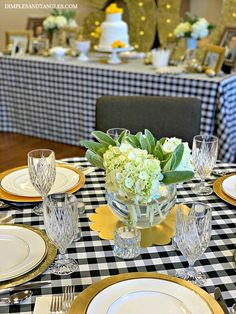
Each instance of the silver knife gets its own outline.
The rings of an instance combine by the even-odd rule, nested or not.
[[[23,284],[12,288],[0,289],[0,294],[8,293],[9,292],[25,290],[30,289],[39,288],[43,286],[48,285],[52,282],[50,281],[35,281],[37,282],[27,283]]]

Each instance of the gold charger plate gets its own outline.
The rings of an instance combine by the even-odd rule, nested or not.
[[[0,197],[1,199],[13,202],[39,202],[43,201],[41,197],[25,197],[14,195],[5,191],[0,184]],[[80,177],[79,181],[74,187],[67,191],[69,193],[73,193],[77,191],[84,185],[85,181],[85,177],[84,173],[80,170],[74,167],[64,164],[57,164],[57,167],[61,167],[69,169],[77,173]],[[29,167],[27,166],[20,166],[22,167],[13,168],[8,170],[1,173],[0,174],[0,182],[7,175],[15,171]]]
[[[214,181],[213,186],[213,190],[217,196],[226,202],[234,206],[236,206],[236,200],[233,199],[223,192],[222,186],[222,182],[227,178],[233,175],[235,175],[235,173],[231,174],[229,174],[221,177]]]
[[[197,294],[206,302],[213,314],[225,314],[215,299],[209,295],[206,291],[195,285],[182,279],[163,274],[155,273],[138,272],[136,273],[129,273],[112,276],[99,281],[91,285],[79,294],[74,301],[69,311],[69,314],[86,314],[89,305],[93,298],[100,292],[106,288],[110,286],[119,282],[132,279],[143,278],[148,278],[159,279],[168,281],[176,283],[189,289],[193,291]]]
[[[33,269],[29,272],[16,278],[9,280],[4,281],[0,283],[0,290],[2,289],[11,288],[20,285],[29,281],[41,274],[48,268],[55,259],[55,258],[57,254],[57,249],[54,245],[49,239],[44,231],[34,227],[26,225],[20,224],[14,224],[14,226],[17,226],[31,230],[41,236],[45,242],[47,251],[47,253],[45,257],[41,263],[35,268]],[[9,226],[9,224],[5,224],[5,225]]]

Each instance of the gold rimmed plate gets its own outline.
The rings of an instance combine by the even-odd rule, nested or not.
[[[234,206],[236,206],[236,200],[235,200],[226,194],[224,192],[222,188],[222,184],[225,179],[231,176],[235,176],[235,173],[231,174],[229,174],[221,177],[216,180],[215,181],[213,185],[213,190],[218,197],[228,203]]]
[[[215,314],[224,314],[218,303],[206,292],[200,288],[184,280],[164,274],[139,272],[141,273],[130,273],[122,274],[106,278],[91,285],[77,296],[70,309],[68,314],[90,314],[94,313],[99,314],[110,313],[108,314],[125,313],[132,313],[132,300],[134,299],[140,303],[138,309],[136,303],[135,314],[144,313],[148,310],[149,313],[156,313],[157,306],[152,303],[153,309],[150,308],[150,302],[156,302],[158,293],[161,299],[166,299],[168,306],[172,306],[175,310],[170,313]],[[163,313],[164,309],[159,301],[158,312]]]
[[[4,281],[0,283],[0,290],[2,289],[11,288],[20,285],[29,281],[43,273],[51,264],[54,261],[57,254],[57,249],[54,245],[49,239],[44,231],[34,227],[26,225],[20,224],[14,224],[13,226],[17,227],[25,228],[34,232],[40,236],[44,241],[46,245],[46,250],[47,252],[45,257],[41,263],[27,273],[13,279]],[[8,223],[6,226],[10,226]]]
[[[39,197],[31,197],[15,195],[8,192],[4,190],[2,186],[0,184],[0,197],[1,199],[13,202],[41,202],[43,198]],[[85,181],[85,177],[84,173],[80,170],[74,167],[64,164],[57,164],[57,167],[60,167],[68,169],[79,175],[79,180],[73,187],[66,191],[66,192],[71,193],[73,193],[77,191],[84,185]],[[22,169],[26,169],[28,167],[26,166],[21,166],[23,167],[19,167],[11,169],[10,169],[1,173],[0,174],[0,182],[7,176],[12,173],[13,173]]]

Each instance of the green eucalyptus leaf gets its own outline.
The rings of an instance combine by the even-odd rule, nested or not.
[[[160,145],[159,141],[157,141],[153,152],[153,155],[159,159],[161,162],[164,158],[164,156],[161,145]]]
[[[169,153],[163,157],[165,158],[162,162],[161,160],[161,165],[162,171],[170,171],[171,169],[172,153]]]
[[[95,153],[89,150],[87,150],[86,155],[86,157],[90,163],[94,166],[99,168],[104,169],[103,161],[102,157]]]
[[[88,141],[84,140],[79,143],[88,149],[94,152],[98,152],[101,149],[105,149],[105,152],[108,148],[108,144],[95,142],[91,141]]]
[[[108,135],[105,133],[101,131],[93,131],[92,134],[99,142],[105,144],[109,145],[116,146],[116,142]]]
[[[173,184],[190,180],[194,177],[194,172],[190,171],[166,171],[168,172],[163,172],[163,174],[164,178],[163,178],[162,182],[166,184]]]
[[[149,152],[148,142],[147,141],[145,137],[144,136],[140,136],[139,140],[140,140],[141,147],[144,151],[145,150]]]
[[[159,141],[161,145],[163,145],[166,139],[166,137],[164,137],[159,140]]]
[[[120,142],[120,145],[126,136],[126,130],[122,131],[122,132],[119,136],[117,141],[118,141],[119,144]]]
[[[145,135],[150,147],[150,149],[149,153],[151,153],[152,154],[155,148],[156,141],[152,133],[147,129],[145,129]]]
[[[183,143],[182,143],[178,145],[175,149],[172,155],[171,167],[170,168],[171,170],[175,170],[177,168],[181,161],[183,156],[184,151],[184,147]]]
[[[141,143],[140,139],[143,135],[142,136],[142,132],[138,132],[135,136],[138,141],[139,141],[141,147]]]
[[[135,135],[130,134],[127,138],[127,141],[135,148],[140,148],[140,144],[138,139],[137,139]]]

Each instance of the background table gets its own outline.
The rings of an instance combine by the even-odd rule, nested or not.
[[[69,144],[78,145],[80,139],[89,139],[91,132],[95,127],[95,105],[97,98],[103,95],[135,95],[193,97],[198,97],[202,101],[201,133],[211,134],[215,132],[219,138],[219,159],[229,162],[233,162],[236,155],[236,75],[210,78],[202,74],[182,74],[178,76],[168,75],[156,75],[152,66],[143,66],[143,60],[133,60],[126,64],[116,66],[103,63],[104,56],[92,55],[91,61],[86,63],[80,62],[74,58],[68,58],[60,63],[52,58],[34,57],[27,56],[15,58],[9,57],[0,57],[0,131],[15,132],[57,141]]]
[[[118,258],[113,255],[112,248],[113,241],[101,240],[98,236],[96,232],[90,230],[89,226],[88,215],[94,212],[97,207],[106,203],[105,197],[104,176],[104,172],[98,169],[86,177],[86,183],[82,189],[76,193],[77,197],[86,204],[86,214],[81,215],[80,221],[83,237],[81,241],[72,244],[68,250],[70,257],[78,259],[79,263],[79,271],[69,276],[61,277],[51,274],[47,271],[34,280],[52,280],[52,285],[43,287],[40,289],[35,289],[31,302],[27,304],[19,306],[0,306],[0,313],[31,313],[34,307],[35,297],[41,295],[62,293],[64,285],[75,285],[77,293],[83,290],[90,284],[108,276],[129,272],[158,272],[168,274],[174,274],[175,271],[187,267],[186,259],[178,252],[173,249],[172,245],[158,246],[153,246],[146,249],[142,249],[141,256],[133,260],[125,261]],[[235,284],[236,280],[235,263],[233,259],[233,253],[236,247],[236,221],[235,210],[236,208],[223,202],[215,195],[198,197],[191,193],[191,187],[197,181],[195,181],[178,186],[178,201],[205,201],[212,205],[213,213],[212,234],[210,244],[206,251],[195,264],[197,269],[207,273],[208,278],[205,284],[204,289],[212,295],[216,286],[220,287],[228,306],[232,306],[236,298],[236,288]],[[22,210],[15,211],[15,223],[23,223],[43,228],[43,219],[33,214],[31,209],[32,205],[22,204]],[[219,164],[218,168],[236,170],[236,165]],[[76,159],[75,157],[74,162],[81,161],[81,166],[87,166],[88,162],[84,158]]]

